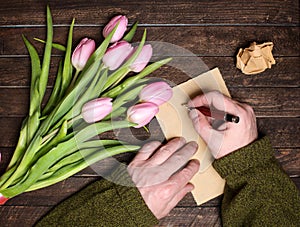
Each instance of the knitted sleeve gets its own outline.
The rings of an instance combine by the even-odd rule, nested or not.
[[[148,208],[136,187],[134,185],[125,168],[118,168],[110,178],[115,182],[122,182],[122,184],[116,184],[109,180],[101,179],[91,184],[85,188],[59,204],[37,223],[36,226],[41,227],[53,226],[74,227],[78,226],[117,227],[148,226],[152,226],[158,223],[158,221]]]
[[[273,155],[273,151],[270,143],[267,138],[263,138],[214,162],[213,165],[219,174],[226,180],[226,184],[222,204],[222,221],[224,226],[299,226],[300,220],[300,198],[299,191],[287,175],[283,172],[276,159]]]

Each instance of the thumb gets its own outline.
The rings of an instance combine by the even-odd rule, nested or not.
[[[203,115],[200,111],[194,109],[190,111],[189,115],[193,123],[193,125],[198,134],[199,134],[206,143],[209,141],[210,135],[212,133],[213,129],[212,127],[208,121],[207,117]]]

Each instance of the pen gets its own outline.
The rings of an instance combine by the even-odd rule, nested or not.
[[[227,122],[239,123],[239,117],[225,112],[223,111],[218,110],[214,110],[204,106],[196,107],[190,107],[186,105],[188,104],[183,104],[189,111],[193,109],[195,109],[199,111],[206,116],[214,118],[219,120],[223,120]]]

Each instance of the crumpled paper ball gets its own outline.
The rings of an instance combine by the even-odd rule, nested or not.
[[[268,42],[261,44],[256,45],[256,42],[252,42],[249,47],[244,49],[240,48],[240,49],[236,57],[237,57],[236,67],[240,69],[245,74],[256,74],[265,71],[265,69],[270,68],[271,68],[271,65],[275,64],[275,59],[274,59],[272,54],[273,44],[272,42]]]

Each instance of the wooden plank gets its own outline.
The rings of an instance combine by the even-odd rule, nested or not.
[[[43,206],[39,207],[29,206],[0,206],[0,218],[1,226],[4,227],[29,227],[33,226],[35,222],[36,222],[51,209],[51,207]]]
[[[187,207],[181,206],[179,203],[178,206],[173,209],[167,217],[161,219],[158,226],[220,226],[221,219],[220,218],[220,210],[219,205],[211,206],[202,206],[198,207],[191,204]],[[36,206],[24,205],[12,205],[10,206],[6,205],[4,206],[0,206],[0,216],[1,226],[32,226],[39,218],[45,214],[51,209],[53,205],[49,206],[42,206],[34,205]],[[298,177],[295,181],[300,182]],[[191,194],[187,195],[191,198]],[[187,198],[186,196],[184,200]]]
[[[274,154],[277,159],[284,170],[289,176],[294,177],[300,177],[300,148],[274,148]],[[109,169],[113,168],[113,163],[108,160],[103,160],[84,170],[74,175],[80,177],[91,177],[104,176],[104,173],[108,171]],[[7,166],[10,160],[14,150],[13,148],[0,148],[1,156],[2,154],[2,159],[0,167],[0,175],[4,173]],[[123,163],[129,163],[132,159],[136,153],[128,153],[118,156],[114,156],[113,159]]]
[[[31,192],[27,192],[10,199],[5,204],[5,206],[54,206],[88,185],[101,178],[98,177],[79,177],[73,176],[63,181],[51,186]],[[191,193],[188,193],[183,200],[178,203],[177,207],[195,207],[197,206],[195,202]],[[201,207],[212,207],[219,206],[222,200],[222,196],[219,196],[201,205]],[[295,183],[296,187],[300,189],[300,176],[296,177],[291,177],[291,180]]]
[[[220,221],[218,209],[217,207],[193,208],[177,208],[173,209],[167,217],[161,220],[158,226],[220,226]],[[37,206],[38,207],[24,206],[7,206],[3,207],[0,207],[0,216],[1,226],[6,227],[19,227],[17,226],[27,227],[31,226],[51,209],[51,207]]]
[[[5,204],[5,206],[53,206],[59,203],[65,199],[69,197],[86,186],[97,180],[97,177],[70,177],[70,178],[51,186],[41,189],[30,192],[27,192],[10,199]]]
[[[300,43],[298,27],[246,26],[196,26],[184,27],[180,26],[164,27],[159,26],[157,27],[145,26],[147,27],[139,27],[133,41],[136,42],[140,41],[144,28],[147,28],[147,41],[157,41],[170,43],[186,49],[198,56],[235,56],[240,47],[247,47],[253,41],[260,43],[271,40],[274,44],[274,50],[273,52],[275,56],[299,56],[299,51]],[[26,35],[30,41],[35,37],[45,39],[45,27],[23,27],[9,28],[5,27],[0,29],[1,44],[0,55],[27,55],[27,52],[22,42],[21,34]],[[74,30],[74,47],[85,35],[94,39],[99,43],[102,40],[101,27],[94,26],[86,27],[76,27]],[[65,44],[66,42],[68,27],[56,27],[54,30],[54,42]],[[38,47],[38,52],[42,54],[43,46],[41,43]],[[55,50],[53,53],[57,54],[61,54],[61,52]]]
[[[160,220],[158,227],[159,226],[190,226],[194,227],[205,226],[221,226],[220,211],[219,207],[189,207],[185,208],[177,207],[172,210],[168,216]]]
[[[56,0],[49,2],[51,7],[55,23],[62,24],[69,22],[71,18],[76,17],[77,23],[84,24],[101,24],[106,23],[111,16],[118,13],[125,14],[129,17],[130,21],[138,20],[142,23],[147,24],[209,24],[213,23],[220,24],[287,24],[292,24],[299,23],[299,2],[291,0],[285,1],[283,5],[281,0],[267,1],[236,1],[228,3],[226,0],[216,1],[201,1],[195,0],[185,1],[181,0],[165,1],[145,1],[141,2],[136,0],[121,1],[113,0],[91,1],[78,0],[76,1],[69,0],[63,1]],[[44,13],[45,7],[48,2],[44,0],[40,1],[30,0],[25,2],[13,0],[1,3],[0,16],[1,14],[0,25],[33,24],[43,24],[45,19]]]
[[[264,134],[268,135],[270,138],[275,149],[276,148],[299,148],[299,128],[300,118],[276,118],[270,117],[268,118],[259,118],[257,119],[259,130]],[[142,143],[148,141],[152,139],[156,139],[160,140],[163,138],[162,134],[155,119],[151,124],[151,135],[145,133],[143,129],[133,130],[132,131],[127,129],[115,131],[111,136],[116,136],[116,132],[118,133],[117,137],[122,140],[133,141],[137,143]],[[0,134],[1,141],[0,142],[0,147],[13,147],[17,142],[17,138],[22,119],[23,118],[0,118],[0,123],[1,127]]]
[[[300,177],[300,148],[291,149],[289,148],[278,148],[280,149],[275,149],[275,156],[286,173],[290,176],[295,178],[296,177]],[[300,188],[300,184],[298,187]]]
[[[257,119],[258,129],[262,134],[268,135],[271,141],[272,145],[276,148],[292,148],[294,147],[299,148],[299,136],[298,138],[300,127],[299,129],[300,118],[274,118],[271,117],[267,118],[259,118]]]
[[[300,57],[275,57],[276,65],[272,66],[272,69],[264,71],[263,73],[251,76],[243,74],[240,70],[235,67],[235,57],[229,57],[174,57],[171,62],[172,66],[165,66],[151,74],[154,77],[162,78],[168,80],[172,79],[173,84],[178,84],[187,80],[191,77],[197,75],[206,70],[205,68],[199,66],[199,61],[202,62],[210,69],[217,67],[219,68],[228,87],[299,87],[300,85],[299,77],[300,69],[299,65]],[[0,87],[28,87],[30,84],[30,68],[29,57],[25,56],[26,57],[16,57],[0,58]],[[60,58],[53,56],[52,59],[48,83],[50,87],[53,86],[57,68],[57,64]],[[16,66],[18,66],[17,70],[16,74]],[[171,74],[173,78],[169,78]]]
[[[244,88],[240,87],[236,88],[229,88],[230,92],[233,98],[242,102],[247,103],[253,107],[258,117],[274,116],[285,117],[296,117],[300,116],[300,88]],[[0,111],[0,117],[19,116],[25,116],[28,110],[29,100],[29,89],[9,88],[2,88],[0,91],[1,104]],[[47,97],[50,93],[50,90],[48,90]],[[168,80],[172,83],[174,81]]]

